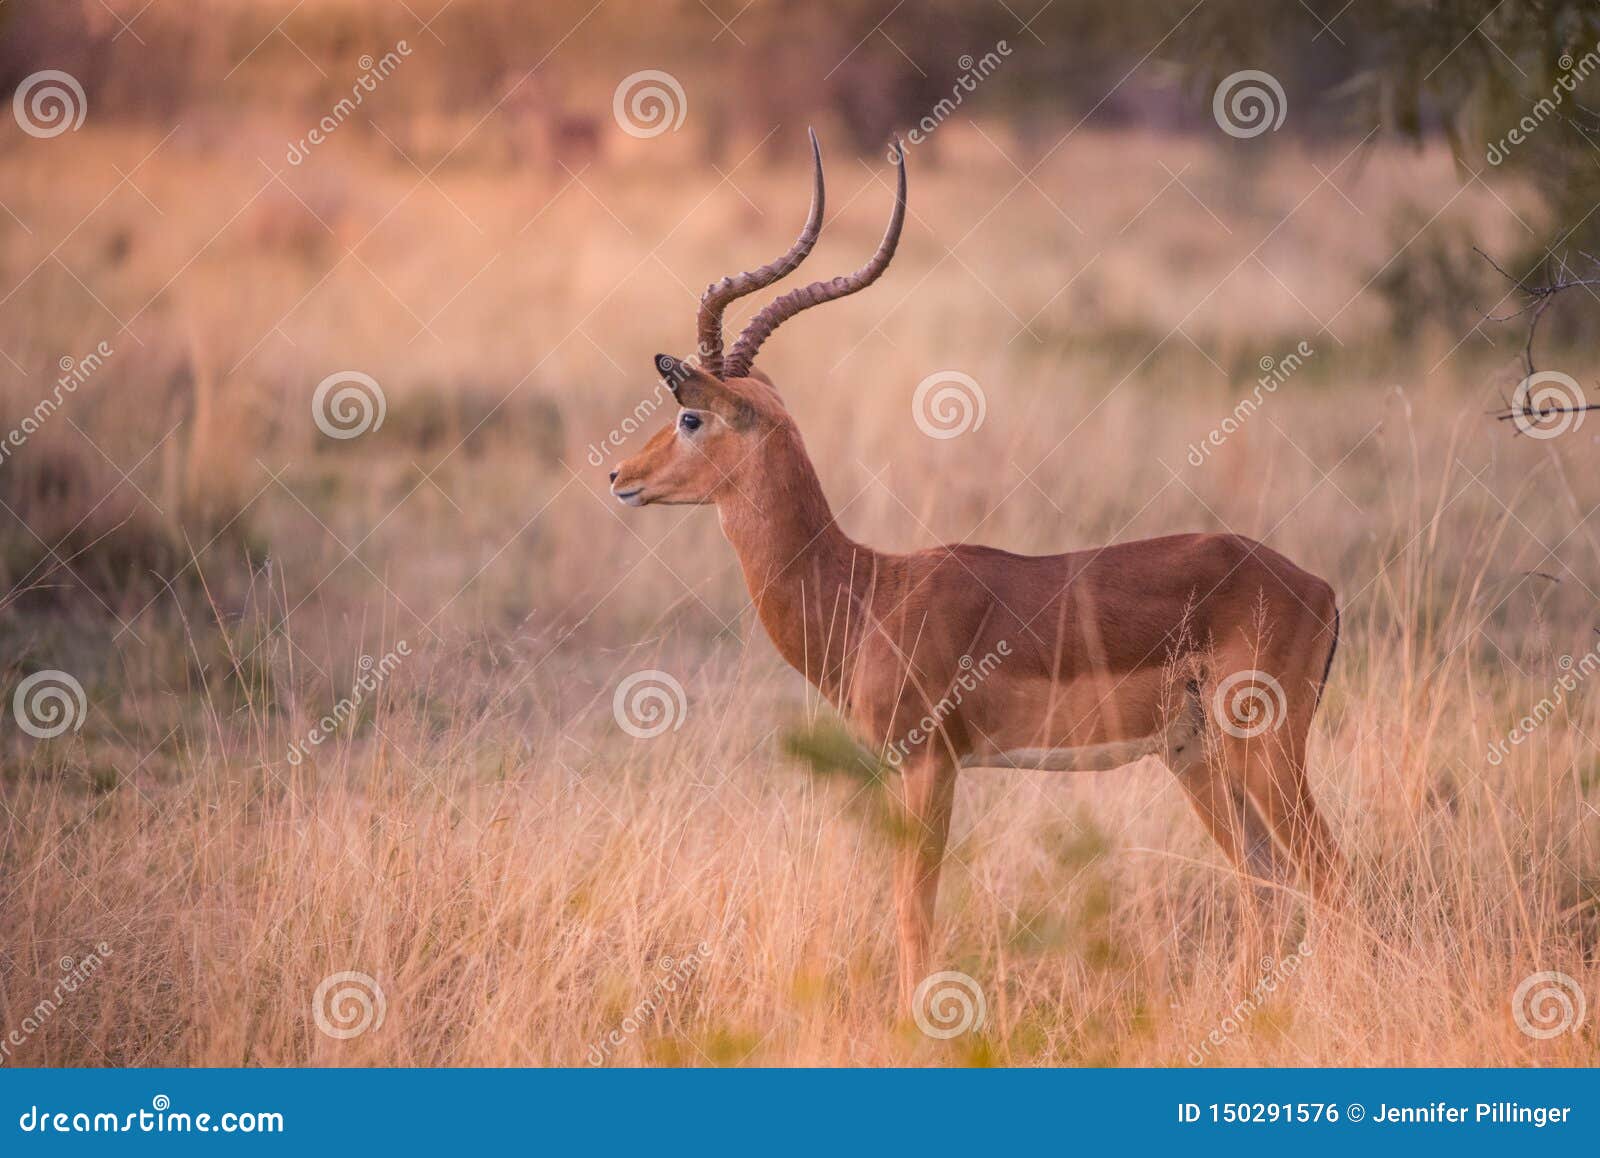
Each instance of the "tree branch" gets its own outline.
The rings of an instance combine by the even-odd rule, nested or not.
[[[1474,250],[1522,296],[1523,303],[1509,314],[1484,313],[1486,321],[1509,322],[1525,316],[1529,318],[1522,354],[1525,376],[1517,391],[1495,417],[1500,421],[1514,421],[1519,419],[1536,424],[1564,413],[1580,413],[1600,408],[1600,403],[1589,403],[1580,394],[1569,403],[1547,401],[1535,406],[1531,391],[1524,388],[1537,371],[1534,355],[1535,341],[1540,321],[1559,295],[1576,288],[1600,289],[1600,261],[1586,251],[1581,254],[1593,271],[1592,276],[1579,276],[1569,273],[1566,260],[1559,263],[1560,276],[1556,271],[1554,254],[1548,254],[1543,264],[1543,280],[1536,282],[1528,278],[1515,277],[1478,246]]]

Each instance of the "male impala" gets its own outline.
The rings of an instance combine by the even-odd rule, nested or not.
[[[1341,891],[1343,861],[1309,794],[1305,773],[1306,736],[1338,641],[1338,614],[1331,586],[1261,544],[1234,534],[1182,534],[1048,556],[1024,556],[989,547],[957,543],[896,556],[855,543],[835,522],[798,430],[773,383],[751,363],[778,325],[805,308],[861,291],[883,274],[896,250],[905,213],[904,154],[898,157],[898,192],[888,229],[874,257],[856,273],[791,291],[759,312],[724,356],[720,317],[728,304],[791,273],[809,253],[820,233],[825,202],[820,152],[813,134],[814,184],[809,217],[795,245],[774,263],[709,285],[700,302],[698,358],[692,363],[659,354],[655,365],[681,406],[677,419],[610,475],[614,496],[627,505],[712,504],[738,557],[758,615],[780,653],[840,711],[864,743],[899,769],[900,797],[912,834],[895,853],[901,997],[908,1002],[927,971],[931,925],[958,768],[1111,769],[1153,754],[1166,762],[1215,840],[1242,872],[1268,882],[1285,882],[1297,868],[1315,896],[1332,901]],[[988,657],[981,681],[969,674],[976,656]]]

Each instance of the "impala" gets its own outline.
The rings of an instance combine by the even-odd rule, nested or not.
[[[697,358],[656,357],[656,368],[677,400],[677,419],[610,474],[612,492],[624,505],[712,504],[740,563],[757,614],[780,654],[834,705],[864,745],[894,765],[908,837],[895,850],[900,992],[907,1004],[928,969],[933,912],[959,769],[980,767],[1066,770],[1113,769],[1152,755],[1166,763],[1222,852],[1260,889],[1300,877],[1316,898],[1334,902],[1342,894],[1344,862],[1307,789],[1307,734],[1338,643],[1338,611],[1331,586],[1260,543],[1229,533],[1181,534],[1047,556],[1028,556],[962,542],[899,555],[879,552],[852,540],[836,523],[796,425],[774,383],[751,363],[773,330],[800,311],[866,289],[887,269],[900,237],[907,202],[904,156],[896,149],[897,191],[889,226],[874,256],[855,274],[794,289],[760,310],[725,354],[720,321],[728,304],[793,272],[814,246],[823,222],[824,185],[819,146],[812,134],[814,177],[809,216],[793,248],[769,265],[708,285],[699,305]],[[981,680],[971,674],[977,656],[986,657]]]

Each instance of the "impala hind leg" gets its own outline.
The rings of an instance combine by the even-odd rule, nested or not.
[[[1234,932],[1234,984],[1246,992],[1259,977],[1259,961],[1273,955],[1275,931],[1282,927],[1284,894],[1278,886],[1293,880],[1294,867],[1282,850],[1275,845],[1270,829],[1249,798],[1241,779],[1230,775],[1220,759],[1197,751],[1189,761],[1169,755],[1167,762],[1190,799],[1193,808],[1230,861],[1244,877],[1242,922]],[[1195,748],[1203,746],[1197,738]]]
[[[1285,883],[1293,877],[1293,867],[1273,841],[1272,832],[1249,798],[1241,779],[1231,776],[1219,760],[1206,759],[1205,753],[1198,751],[1188,758],[1169,756],[1167,762],[1202,822],[1229,860],[1242,872],[1262,883],[1253,892],[1263,901],[1271,885]]]
[[[1271,831],[1249,799],[1242,776],[1231,775],[1221,753],[1207,743],[1207,719],[1198,683],[1188,683],[1181,711],[1165,732],[1162,758],[1188,796],[1197,815],[1229,860],[1241,871],[1268,885],[1284,882],[1292,875],[1292,868],[1273,843]]]
[[[1274,842],[1272,831],[1250,798],[1243,778],[1228,766],[1214,745],[1208,753],[1205,738],[1197,728],[1189,738],[1179,733],[1165,755],[1165,761],[1188,796],[1195,812],[1229,860],[1245,878],[1243,920],[1234,940],[1234,982],[1245,993],[1259,980],[1261,961],[1272,956],[1277,931],[1283,927],[1285,893],[1278,887],[1294,880],[1294,864]]]
[[[953,810],[956,770],[951,762],[934,756],[906,762],[900,774],[900,825],[896,835],[895,862],[895,894],[899,947],[898,972],[902,1008],[910,1013],[917,985],[929,974],[929,958],[939,877]]]
[[[1347,893],[1346,864],[1331,831],[1316,806],[1306,777],[1305,736],[1291,726],[1281,730],[1287,735],[1267,735],[1251,741],[1236,742],[1242,749],[1234,759],[1243,767],[1250,792],[1270,828],[1293,858],[1309,891],[1317,900],[1334,905],[1342,904]]]

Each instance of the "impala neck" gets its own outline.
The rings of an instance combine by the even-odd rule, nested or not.
[[[787,661],[837,704],[843,658],[853,637],[859,634],[863,604],[882,559],[876,552],[849,539],[836,524],[819,481],[796,431],[782,430],[768,438],[759,468],[742,474],[737,486],[729,485],[716,501],[722,528],[738,556],[755,608],[771,640]]]

